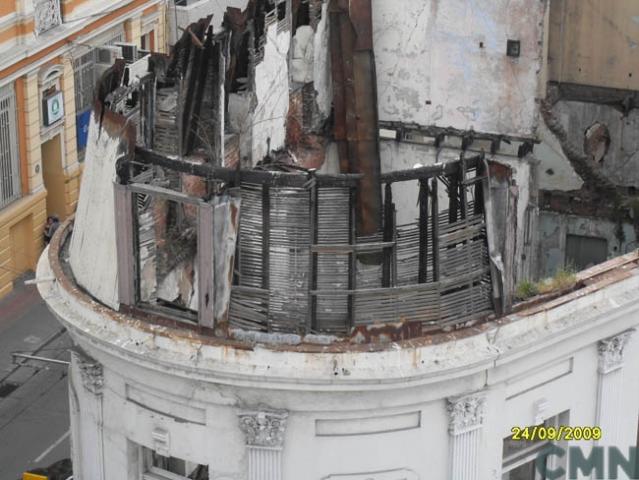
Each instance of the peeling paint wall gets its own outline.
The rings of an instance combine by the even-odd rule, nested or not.
[[[556,190],[567,191],[578,190],[582,187],[584,183],[580,176],[576,173],[570,162],[563,152],[561,144],[556,137],[546,126],[544,122],[540,122],[539,132],[539,136],[541,143],[535,147],[534,154],[535,158],[539,161],[538,167],[539,177],[539,188],[543,190]]]
[[[269,153],[269,138],[271,151],[285,147],[286,131],[286,121],[289,104],[289,82],[288,53],[291,41],[291,34],[289,29],[278,32],[278,23],[273,23],[267,27],[266,34],[267,38],[264,50],[264,60],[255,67],[255,85],[256,107],[252,117],[252,154],[254,164]]]
[[[397,121],[519,136],[534,136],[538,118],[535,100],[539,85],[543,51],[543,25],[546,1],[510,0],[496,0],[489,2],[474,0],[445,0],[402,1],[399,9],[397,3],[384,0],[373,0],[373,25],[374,45],[377,67],[379,110],[380,121]],[[517,59],[506,55],[508,39],[521,41],[521,56]]]
[[[628,224],[623,225],[625,240],[620,243],[616,235],[617,225],[613,222],[602,219],[561,214],[548,211],[541,211],[539,221],[539,267],[538,272],[539,278],[545,278],[554,275],[556,271],[566,266],[566,241],[567,235],[575,235],[605,239],[608,246],[608,259],[613,258],[631,251],[639,247],[634,228]]]

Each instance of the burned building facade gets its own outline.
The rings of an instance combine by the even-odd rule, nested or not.
[[[535,152],[545,85],[549,9],[546,2],[501,0],[480,9],[464,1],[414,0],[400,8],[381,0],[251,0],[226,7],[223,19],[206,17],[188,26],[170,56],[150,55],[143,68],[117,63],[100,80],[89,132],[86,167],[76,216],[62,226],[38,265],[39,289],[77,344],[70,373],[74,475],[81,479],[333,479],[533,479],[537,449],[510,441],[510,428],[519,425],[597,424],[608,433],[605,444],[630,444],[636,437],[639,382],[629,367],[639,355],[633,329],[638,322],[632,292],[638,285],[639,257],[632,253],[578,274],[535,299],[516,303],[515,286],[535,275],[538,208]],[[561,460],[549,459],[546,468],[561,468]]]

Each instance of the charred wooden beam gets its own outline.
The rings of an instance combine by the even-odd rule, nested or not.
[[[460,167],[459,162],[447,162],[447,163],[432,165],[413,169],[396,171],[382,174],[379,179],[384,183],[389,183],[422,179],[425,178],[432,178],[438,176],[444,176],[459,172]],[[478,155],[464,159],[467,169],[475,168],[481,160],[481,155]]]
[[[440,138],[440,143],[447,136],[462,138],[472,134],[474,141],[481,140],[487,140],[491,141],[495,140],[504,141],[505,143],[520,142],[534,142],[538,143],[538,141],[529,137],[518,136],[488,133],[458,129],[451,127],[443,127],[431,125],[430,126],[413,123],[386,121],[380,121],[378,127],[388,129],[397,129],[402,128],[408,131],[412,130],[417,131],[426,136],[436,138],[435,145],[439,146],[436,139]]]
[[[391,270],[392,264],[391,260],[393,251],[392,246],[394,231],[394,206],[392,196],[392,184],[388,183],[385,187],[384,210],[384,224],[383,237],[384,243],[392,245],[384,248],[383,253],[382,280],[382,286],[387,288],[391,286]]]
[[[432,252],[433,274],[433,281],[435,282],[439,281],[440,275],[439,241],[439,223],[438,180],[436,177],[431,180],[432,215],[431,219],[432,221]]]
[[[262,283],[261,281],[262,289],[268,291],[270,287],[270,189],[268,185],[263,185],[262,188]],[[272,330],[270,317],[267,310],[268,331]]]
[[[428,181],[423,179],[419,183],[420,188],[419,193],[419,260],[418,283],[427,283],[427,267],[428,245],[428,202],[429,192]]]
[[[197,164],[184,159],[171,158],[143,148],[138,146],[135,150],[135,162],[145,165],[154,165],[178,172],[227,183],[232,183],[239,178],[240,182],[252,183],[277,187],[304,187],[308,181],[308,177],[302,173],[293,173],[255,169],[238,171],[234,168],[220,167],[208,163],[202,164]],[[318,186],[351,187],[358,184],[362,176],[357,174],[339,174],[335,175],[317,174],[316,179]]]

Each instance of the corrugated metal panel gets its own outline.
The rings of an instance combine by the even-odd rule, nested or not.
[[[2,208],[20,197],[21,192],[16,119],[16,100],[15,93],[12,83],[11,85],[0,88],[0,208]]]

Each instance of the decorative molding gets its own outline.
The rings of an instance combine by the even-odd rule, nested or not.
[[[238,414],[239,418],[240,427],[246,437],[247,446],[278,448],[282,448],[284,440],[284,434],[286,427],[288,412],[284,411],[246,411]]]
[[[623,357],[624,349],[631,335],[634,333],[634,329],[631,329],[609,338],[599,341],[598,345],[599,359],[599,372],[602,374],[606,374],[616,370],[623,366]]]
[[[36,36],[37,36],[45,32],[62,24],[60,8],[60,0],[34,0],[34,8],[35,26],[34,31]]]
[[[104,377],[103,366],[98,362],[76,352],[72,352],[76,365],[78,366],[82,382],[85,389],[96,395],[101,395],[104,384]]]
[[[453,435],[459,435],[480,428],[483,424],[485,409],[485,397],[481,395],[469,395],[464,397],[450,398],[447,401],[447,408],[449,415],[449,432]]]

